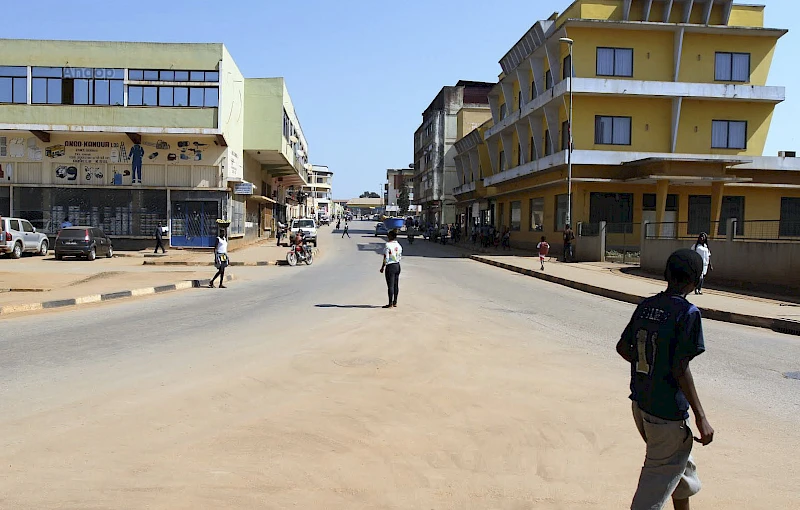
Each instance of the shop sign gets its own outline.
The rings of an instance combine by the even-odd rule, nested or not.
[[[235,195],[253,195],[254,185],[248,182],[243,183],[239,183],[235,185],[234,190]]]

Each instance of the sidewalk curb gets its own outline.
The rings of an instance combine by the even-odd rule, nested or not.
[[[151,287],[100,294],[96,294],[73,298],[14,305],[0,306],[0,317],[8,315],[35,311],[77,306],[121,299],[151,295],[174,291],[179,291],[208,286],[210,279],[200,279],[198,280],[186,280],[174,284]],[[234,279],[232,275],[227,275],[226,282]]]
[[[492,260],[472,254],[469,259],[482,263],[571,288],[584,292],[607,298],[637,305],[646,297],[574,281],[537,271]],[[741,325],[770,329],[785,334],[800,335],[800,322],[782,319],[763,317],[718,310],[709,308],[699,307],[704,318]]]
[[[214,262],[179,261],[162,261],[144,260],[142,265],[155,266],[214,266]],[[234,261],[230,262],[229,267],[253,267],[276,266],[288,265],[285,260],[273,260],[271,261],[243,262],[239,261]],[[313,253],[314,257],[320,257],[322,252],[319,248],[314,248]]]

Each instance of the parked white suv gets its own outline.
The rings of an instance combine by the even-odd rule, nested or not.
[[[307,219],[293,219],[291,225],[291,234],[294,235],[300,230],[302,230],[304,234],[305,240],[311,243],[316,247],[317,245],[317,226],[315,220],[306,218]]]
[[[19,259],[25,251],[43,256],[47,254],[49,246],[49,241],[47,235],[36,231],[29,221],[19,218],[0,218],[0,253],[4,254],[8,254],[15,259]]]

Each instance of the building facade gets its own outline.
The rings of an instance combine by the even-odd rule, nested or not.
[[[454,142],[465,134],[484,122],[491,114],[489,109],[488,94],[494,84],[482,82],[459,81],[456,85],[443,87],[422,115],[422,123],[414,134],[414,205],[421,206],[423,220],[432,223],[453,223],[455,219],[455,201],[452,191],[459,183],[456,174]]]
[[[413,205],[414,201],[414,168],[408,168],[406,169],[387,169],[386,174],[387,183],[385,184],[384,197],[384,202],[386,205],[386,213],[389,215],[399,215],[401,211],[398,203],[401,193],[404,188],[408,190],[410,203],[406,213],[414,215],[420,213],[421,207],[417,205]]]
[[[318,219],[324,216],[331,217],[333,213],[332,198],[332,187],[333,173],[327,166],[319,165],[312,165],[311,173],[309,177],[309,185],[305,188],[307,192],[307,200],[310,200],[312,204],[309,216],[312,216]]]
[[[780,220],[782,232],[800,219],[800,164],[794,157],[762,155],[774,108],[784,100],[784,87],[765,86],[775,48],[786,30],[763,27],[764,6],[737,5],[730,1],[680,0],[661,2],[630,0],[577,0],[561,15],[536,23],[500,61],[502,74],[489,95],[492,119],[457,142],[458,208],[467,225],[488,224],[512,231],[512,244],[533,248],[542,234],[560,246],[561,233],[570,215],[572,224],[607,222],[609,234],[626,236],[638,240],[641,222],[682,224],[687,236],[707,232],[712,236],[723,235],[728,220]],[[573,129],[568,123],[572,90]]]
[[[272,227],[265,222],[274,215],[284,215],[288,199],[283,190],[306,184],[307,147],[282,79],[272,80],[271,91],[280,90],[276,97],[259,97],[260,80],[246,80],[223,45],[13,40],[0,41],[0,214],[28,217],[42,231],[52,234],[66,217],[73,223],[102,227],[121,247],[149,242],[159,224],[168,226],[172,246],[211,247],[217,234],[217,219],[231,220],[229,235],[235,240],[262,235]],[[281,134],[281,123],[287,116],[295,131]],[[269,125],[269,134],[253,132]]]

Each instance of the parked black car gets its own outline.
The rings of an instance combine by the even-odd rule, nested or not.
[[[67,227],[60,230],[56,238],[55,245],[55,258],[60,261],[65,256],[85,257],[92,262],[99,255],[104,255],[109,258],[113,257],[113,246],[111,241],[100,228],[84,226]]]

